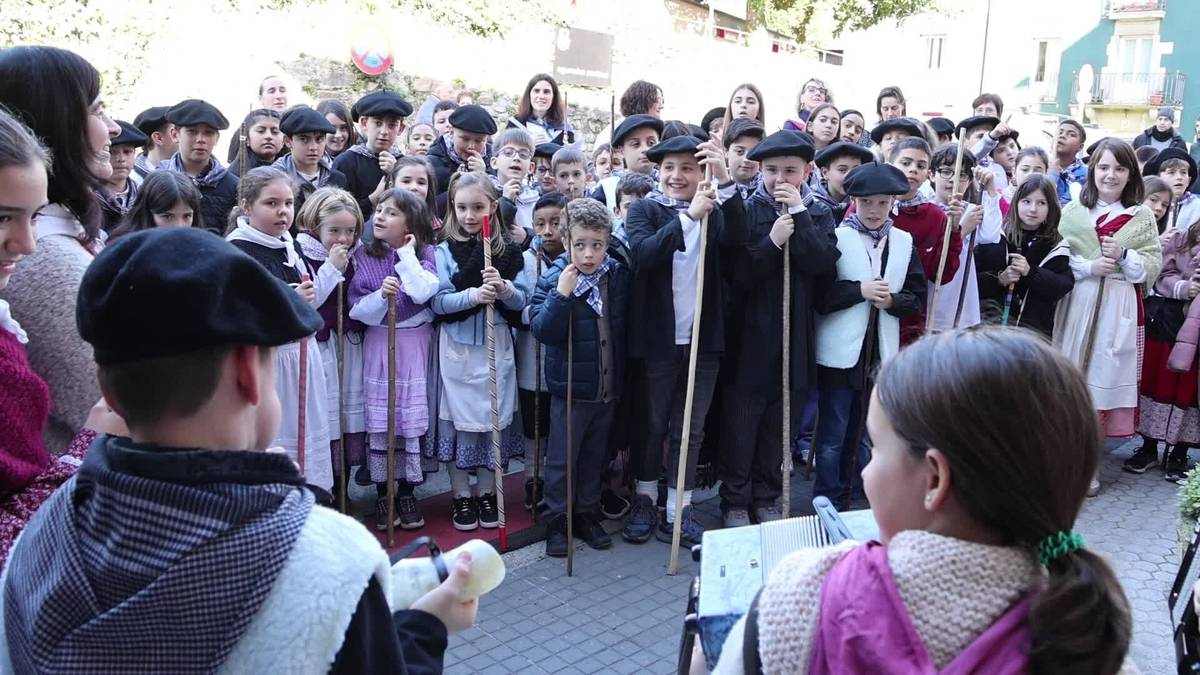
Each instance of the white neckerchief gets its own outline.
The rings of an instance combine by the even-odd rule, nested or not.
[[[297,269],[303,277],[306,271],[295,248],[291,234],[286,229],[280,237],[273,237],[251,226],[246,217],[242,216],[237,219],[237,227],[225,239],[231,242],[240,240],[257,244],[271,249],[284,249],[286,253],[286,265]]]
[[[14,335],[19,343],[24,344],[28,344],[28,336],[19,323],[12,317],[9,305],[5,300],[0,299],[0,329],[6,330]]]

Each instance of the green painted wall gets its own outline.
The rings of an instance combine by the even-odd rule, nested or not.
[[[1074,43],[1063,49],[1060,62],[1056,102],[1042,104],[1042,112],[1056,112],[1062,114],[1070,114],[1070,105],[1073,101],[1075,77],[1084,64],[1091,64],[1097,76],[1107,62],[1107,47],[1114,33],[1114,22],[1103,18],[1096,26]]]
[[[1184,139],[1191,143],[1194,138],[1194,123],[1200,112],[1200,42],[1197,38],[1196,28],[1200,25],[1200,3],[1193,0],[1178,0],[1167,3],[1166,14],[1161,24],[1160,41],[1174,43],[1174,53],[1163,57],[1162,64],[1171,73],[1179,71],[1187,75],[1182,114],[1176,125]]]

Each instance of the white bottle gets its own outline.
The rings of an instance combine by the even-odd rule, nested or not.
[[[439,556],[401,559],[391,567],[392,590],[391,607],[393,611],[410,608],[418,599],[441,584],[444,579],[442,573],[448,575],[455,565],[461,553],[466,552],[470,554],[472,561],[470,580],[461,595],[461,600],[468,601],[477,598],[499,586],[505,577],[506,571],[502,558],[493,546],[479,539],[473,539]],[[439,567],[439,559],[443,566]]]

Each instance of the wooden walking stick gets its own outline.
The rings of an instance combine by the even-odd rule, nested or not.
[[[339,469],[339,510],[344,514],[348,514],[347,501],[347,457],[344,410],[345,369],[344,350],[344,282],[339,282],[337,286],[337,334],[336,355],[338,366],[338,410],[339,432],[339,451],[338,455]]]
[[[499,522],[499,540],[501,553],[507,551],[507,538],[505,513],[503,476],[499,421],[499,405],[497,376],[495,310],[493,302],[486,305],[486,316],[491,414],[491,440],[495,477],[495,484]],[[492,266],[491,231],[490,216],[484,215],[482,222],[484,264],[485,268]]]
[[[1092,359],[1095,344],[1097,336],[1097,332],[1107,277],[1100,277],[1099,287],[1085,343],[1085,347],[1080,368],[1086,380]]]
[[[574,532],[573,518],[574,514],[574,471],[572,427],[573,373],[573,313],[570,306],[572,299],[568,298],[569,316],[568,325],[567,368],[566,425],[566,504],[567,530],[567,549],[566,568],[568,576],[573,576],[574,542],[573,536]]]
[[[790,518],[790,505],[791,499],[790,480],[792,471],[790,403],[790,341],[791,293],[790,258],[791,236],[783,246],[782,270],[783,274],[782,289],[782,400],[782,440],[781,466],[782,486],[782,518]],[[787,210],[780,209],[782,216]]]
[[[306,413],[308,346],[308,335],[300,340],[299,349],[299,369],[297,443],[297,461],[301,475],[305,477],[306,457]],[[310,281],[311,277],[305,272],[301,272],[301,284]]]
[[[704,214],[699,225],[699,264],[696,284],[695,307],[692,324],[688,372],[676,482],[675,516],[673,527],[671,553],[668,573],[672,576],[677,574],[682,519],[684,486],[686,482],[687,461],[691,431],[691,418],[692,414],[700,333],[705,271],[705,261],[709,214]],[[711,168],[706,165],[705,172],[705,184],[711,184]]]
[[[535,523],[538,519],[538,504],[540,497],[539,483],[541,466],[540,413],[541,406],[540,399],[542,380],[542,347],[541,342],[535,339],[534,343],[535,359],[534,412],[534,440],[532,517]],[[536,276],[539,281],[542,274],[542,244],[540,241],[535,251],[536,265]]]
[[[396,297],[388,298],[387,322],[388,356],[388,373],[386,439],[386,471],[388,508],[387,535],[388,547],[394,546],[395,509],[395,458],[397,382],[396,347]]]
[[[933,281],[934,286],[932,300],[929,304],[925,328],[926,332],[932,331],[938,298],[942,284],[942,279],[947,261],[950,241],[953,225],[951,219],[947,218],[942,244],[940,261],[935,279]],[[959,183],[965,140],[965,128],[959,131],[957,152],[952,185],[952,194],[957,197],[959,193]]]

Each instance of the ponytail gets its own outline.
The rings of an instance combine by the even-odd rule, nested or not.
[[[1061,556],[1048,564],[1048,579],[1031,604],[1029,622],[1033,635],[1030,656],[1031,673],[1035,675],[1062,674],[1112,674],[1120,670],[1127,654],[1132,628],[1129,605],[1112,569],[1100,556],[1084,548]]]

